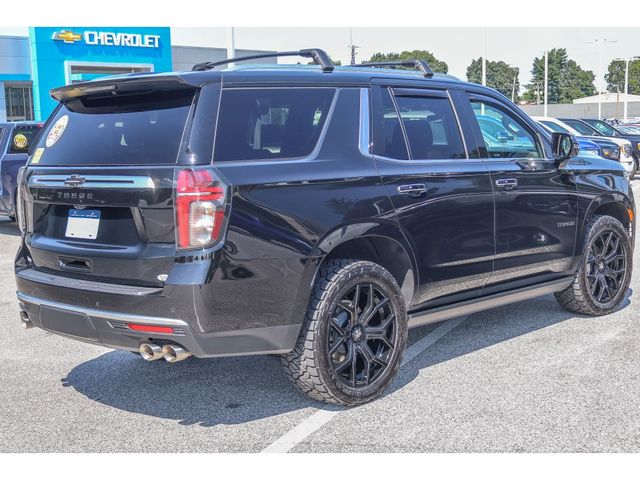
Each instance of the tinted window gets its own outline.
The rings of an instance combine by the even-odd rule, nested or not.
[[[372,154],[395,159],[407,159],[409,158],[405,140],[396,109],[388,89],[383,87],[381,90],[382,98],[382,106],[381,110],[375,111],[374,128],[381,130],[376,133],[374,142],[372,148]]]
[[[326,120],[335,90],[327,88],[309,88],[287,89],[272,88],[274,89],[251,89],[225,90],[222,94],[214,156],[215,161],[258,159],[275,159],[299,157],[309,155],[314,149]]]
[[[537,158],[541,156],[534,136],[525,125],[525,124],[508,112],[490,104],[479,101],[472,101],[473,110],[477,120],[490,158]]]
[[[13,128],[9,145],[9,153],[27,153],[31,144],[41,127],[38,125],[21,125]]]
[[[574,129],[579,133],[583,135],[590,135],[599,134],[599,132],[590,126],[580,121],[574,120],[563,120],[565,123]]]
[[[148,94],[115,96],[111,98],[79,98],[63,104],[40,137],[37,149],[43,149],[39,155],[37,150],[31,161],[47,165],[60,165],[163,164],[175,163],[187,117],[195,91],[190,89],[183,91],[155,91]]]
[[[543,125],[547,127],[554,132],[563,133],[567,133],[567,134],[571,133],[568,130],[554,122],[548,121],[543,121],[545,120],[539,122],[543,124]]]
[[[432,97],[413,97],[397,96],[396,100],[398,108],[406,133],[412,158],[417,159],[446,159],[467,158],[453,110],[448,98]]]

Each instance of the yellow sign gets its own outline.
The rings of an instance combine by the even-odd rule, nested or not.
[[[31,164],[35,164],[39,163],[41,157],[44,152],[45,149],[43,148],[38,148],[34,153],[31,159]]]
[[[61,40],[65,43],[72,44],[82,39],[82,35],[73,32],[69,30],[62,30],[59,32],[55,32],[53,36],[53,40]]]
[[[23,134],[19,133],[14,136],[13,141],[14,146],[19,149],[23,149],[27,147],[28,143],[28,141],[27,137]]]

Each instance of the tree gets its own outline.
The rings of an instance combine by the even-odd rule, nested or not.
[[[625,60],[613,60],[608,67],[608,72],[605,76],[608,91],[624,93],[625,65]],[[628,89],[628,94],[640,94],[640,60],[634,60],[629,62]]]
[[[502,61],[493,61],[487,60],[486,65],[486,85],[497,90],[507,97],[511,99],[513,94],[513,100],[517,102],[519,97],[518,93],[520,85],[518,77],[519,75],[519,68],[513,67]],[[467,77],[468,81],[476,83],[481,83],[482,79],[482,57],[472,60],[471,64],[467,67]]]
[[[376,53],[368,60],[362,63],[377,62],[388,62],[408,60],[417,59],[426,61],[434,72],[444,73],[448,73],[448,65],[443,61],[437,59],[432,53],[425,50],[414,50],[412,51],[404,51],[400,53],[391,52],[389,53]]]
[[[596,94],[596,89],[594,85],[595,76],[592,71],[584,70],[573,60],[569,59],[565,48],[551,49],[548,53],[548,103],[569,103],[578,98]],[[544,54],[540,57],[534,58],[531,72],[532,76],[532,82],[526,86],[527,89],[523,96],[524,100],[542,102],[544,93]]]

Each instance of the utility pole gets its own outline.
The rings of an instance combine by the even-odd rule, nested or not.
[[[548,116],[548,50],[545,50],[544,55],[544,117]]]
[[[354,45],[353,40],[353,30],[351,26],[349,30],[350,34],[350,42],[349,46],[350,50],[350,64],[355,66],[356,62],[356,50],[361,47]]]
[[[585,42],[591,44],[595,44],[596,46],[598,58],[598,77],[597,81],[598,87],[597,86],[598,106],[598,118],[602,120],[602,99],[601,95],[606,91],[606,87],[602,90],[602,82],[604,78],[603,69],[603,64],[604,46],[609,43],[617,43],[617,40],[609,40],[606,38],[602,39],[596,39],[591,42]]]
[[[516,86],[517,74],[514,74],[512,89],[512,93],[511,100],[513,102],[515,102],[515,94]]]
[[[227,59],[231,59],[236,57],[235,48],[235,36],[234,27],[228,27],[227,34]],[[234,63],[229,63],[227,68],[232,68],[234,65]]]

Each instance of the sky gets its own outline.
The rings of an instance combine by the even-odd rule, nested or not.
[[[488,60],[502,60],[520,69],[520,82],[522,86],[530,82],[533,58],[542,55],[545,49],[566,47],[569,56],[585,69],[592,70],[597,76],[601,60],[602,76],[596,79],[601,89],[605,89],[604,74],[610,61],[616,58],[640,55],[640,28],[622,27],[570,27],[566,28],[550,27],[492,27],[486,28],[458,27],[354,27],[352,31],[354,44],[358,45],[357,61],[368,59],[373,53],[420,49],[431,51],[437,58],[446,62],[449,67],[449,73],[462,79],[466,79],[466,68],[474,58],[481,57],[485,51]],[[311,47],[323,48],[335,59],[340,59],[344,65],[349,62],[350,29],[346,27],[242,27],[234,29],[236,48],[279,50],[294,50]],[[226,47],[229,29],[225,27],[171,27],[172,44],[217,47]],[[27,35],[27,28],[0,28],[0,35]],[[296,59],[280,59],[282,64]]]

